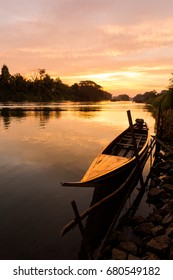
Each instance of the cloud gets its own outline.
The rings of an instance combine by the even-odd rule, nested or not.
[[[173,37],[172,33],[173,27],[173,18],[172,14],[173,6],[173,1],[167,0],[147,0],[143,1],[135,0],[90,0],[86,1],[80,0],[32,0],[28,1],[24,0],[14,0],[12,5],[11,0],[7,0],[1,3],[0,18],[0,39],[1,43],[0,54],[0,64],[6,63],[9,66],[12,73],[20,72],[26,74],[36,68],[45,68],[50,73],[55,73],[66,80],[68,75],[70,80],[75,77],[91,75],[102,82],[103,78],[107,88],[113,85],[113,80],[117,82],[117,78],[122,83],[123,77],[127,82],[134,81],[133,72],[131,77],[126,74],[136,67],[136,72],[140,73],[137,78],[155,73],[154,80],[157,77],[161,78],[159,71],[153,67],[166,67],[162,70],[164,75],[168,75],[171,71],[171,66],[173,62]],[[125,73],[120,76],[117,73]],[[137,80],[135,85],[139,86]],[[111,73],[115,73],[113,77]]]

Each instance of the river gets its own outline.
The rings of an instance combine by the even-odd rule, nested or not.
[[[128,126],[127,112],[130,108],[133,121],[137,118],[143,118],[148,124],[151,134],[154,134],[154,120],[146,105],[129,102],[107,102],[94,103],[44,103],[0,104],[0,217],[0,259],[78,259],[81,243],[80,233],[77,228],[71,231],[61,239],[60,232],[63,226],[73,218],[73,213],[70,201],[75,200],[80,212],[89,207],[93,194],[93,189],[87,188],[62,187],[60,182],[69,181],[76,181],[80,180],[96,155],[112,140]]]

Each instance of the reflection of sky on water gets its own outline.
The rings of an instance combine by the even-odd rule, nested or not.
[[[0,250],[2,257],[9,253],[9,258],[18,257],[39,258],[41,254],[45,258],[75,258],[80,240],[79,235],[77,230],[62,239],[59,238],[59,233],[63,225],[69,221],[73,216],[70,202],[75,199],[80,211],[85,210],[89,205],[91,201],[93,190],[90,189],[64,188],[60,186],[60,181],[71,181],[80,180],[96,155],[113,139],[128,126],[126,110],[131,109],[133,119],[138,117],[146,119],[153,131],[154,121],[150,113],[146,111],[145,106],[132,103],[121,104],[114,102],[104,102],[97,104],[83,104],[77,105],[72,109],[73,103],[63,104],[64,110],[54,110],[49,106],[49,110],[22,110],[18,112],[11,110],[6,117],[6,114],[0,116],[0,154],[1,158],[0,165],[0,176],[1,180],[0,191],[1,234],[0,236],[3,240],[3,244]],[[60,103],[58,108],[63,105]],[[34,105],[30,104],[30,108]],[[93,108],[97,108],[95,112]]]
[[[91,120],[109,125],[115,125],[120,127],[120,131],[128,125],[127,117],[125,112],[130,109],[134,120],[139,117],[139,113],[140,115],[142,109],[142,117],[145,118],[148,113],[146,106],[143,104],[137,104],[130,102],[113,102],[87,103],[77,103],[67,102],[65,103],[49,103],[45,104],[24,103],[19,105],[17,104],[0,105],[1,115],[4,124],[4,128],[8,129],[10,125],[12,119],[16,121],[21,121],[27,116],[32,116],[40,120],[40,127],[43,128],[48,124],[50,118],[61,118],[66,116],[73,119],[77,117],[86,119]],[[153,122],[151,126],[153,126]]]

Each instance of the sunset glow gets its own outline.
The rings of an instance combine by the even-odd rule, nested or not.
[[[44,68],[49,75],[53,77],[58,77],[65,83],[70,85],[78,82],[82,80],[92,80],[100,85],[106,90],[114,94],[126,93],[132,96],[138,93],[142,93],[149,90],[161,91],[167,88],[169,84],[169,80],[173,71],[173,17],[172,13],[173,7],[173,2],[169,0],[149,0],[141,1],[135,0],[131,1],[127,0],[90,0],[86,1],[80,0],[35,0],[14,0],[12,5],[10,0],[7,0],[1,3],[0,16],[0,37],[1,41],[0,54],[0,67],[5,63],[9,68],[11,74],[19,73],[27,77],[31,76],[35,72],[40,68]]]

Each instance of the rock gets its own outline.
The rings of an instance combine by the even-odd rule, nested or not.
[[[130,254],[136,255],[138,250],[138,249],[135,243],[130,241],[126,241],[128,242],[121,242],[118,247],[120,249],[127,252],[128,253],[132,253]]]
[[[160,173],[159,164],[158,162],[154,167],[153,165],[152,171],[154,175],[158,177]]]
[[[166,192],[162,189],[157,188],[154,188],[150,189],[150,190],[148,194],[148,202],[153,203],[158,203],[162,201],[163,199],[167,197],[167,196]]]
[[[173,184],[173,176],[165,176],[164,182],[168,184]]]
[[[156,213],[152,213],[148,215],[147,219],[148,221],[153,223],[155,225],[161,224],[162,220],[162,216]]]
[[[153,188],[157,187],[157,184],[155,180],[152,180],[149,187],[150,189]]]
[[[167,173],[168,176],[173,176],[173,168],[171,168]]]
[[[151,231],[151,234],[154,236],[163,235],[165,231],[164,227],[160,225],[157,225],[159,226],[155,226]]]
[[[159,176],[160,183],[160,187],[163,183],[164,181],[164,179],[166,176],[166,175],[162,173],[163,174]]]
[[[111,244],[113,246],[118,246],[116,245],[120,243],[119,242],[126,240],[125,236],[124,235],[121,231],[115,230],[111,233],[111,234],[108,241],[110,245]]]
[[[131,254],[129,254],[127,259],[130,260],[142,260],[140,258]]]
[[[155,254],[151,252],[147,252],[142,258],[142,260],[159,260],[159,257]]]
[[[173,184],[163,184],[162,187],[166,190],[164,191],[168,191],[170,194],[173,194]]]
[[[165,227],[166,226],[170,224],[173,220],[173,214],[169,214],[171,213],[168,214],[163,218],[162,223]]]
[[[173,159],[172,158],[168,158],[166,161],[170,163],[172,166],[173,164]]]
[[[162,258],[166,258],[169,251],[169,248],[171,243],[171,239],[166,235],[160,235],[162,236],[157,236],[153,238],[148,242],[146,247],[148,248],[146,249],[154,253],[160,257]]]
[[[138,225],[133,228],[133,232],[138,235],[143,236],[143,237],[151,234],[151,230],[152,230],[154,226],[153,223],[150,222],[146,222]]]
[[[125,252],[116,248],[113,248],[112,253],[112,259],[115,260],[126,260],[127,258],[127,252]]]
[[[168,150],[166,153],[165,151],[165,155],[167,162],[169,158],[170,160],[172,156],[170,152],[169,154]],[[171,149],[173,148],[171,147],[170,147]]]
[[[146,219],[144,217],[140,216],[136,216],[132,218],[131,219],[131,225],[134,226],[138,225],[144,222],[146,222]]]
[[[147,243],[151,240],[152,236],[148,236],[150,235],[146,236],[143,238],[141,240],[140,246],[138,247],[139,255],[144,255],[146,252],[146,247]]]
[[[163,164],[159,166],[160,171],[164,173],[165,173],[169,170],[171,169],[171,164],[169,163],[163,163]]]
[[[168,201],[165,203],[165,204],[159,211],[161,215],[165,215],[172,212],[173,211],[173,207],[172,200]]]
[[[166,230],[165,234],[170,237],[173,237],[173,224],[170,224],[168,228]]]
[[[157,157],[159,157],[163,158],[165,155],[165,151],[161,150],[157,153]]]

